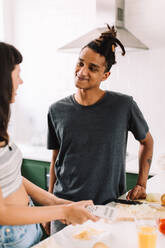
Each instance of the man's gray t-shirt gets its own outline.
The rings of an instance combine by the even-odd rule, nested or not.
[[[51,105],[48,115],[48,149],[59,149],[59,153],[55,165],[55,172],[57,179],[54,189],[55,195],[62,198],[75,201],[91,199],[97,204],[101,204],[110,199],[118,197],[126,191],[125,174],[125,170],[126,150],[128,131],[131,131],[137,140],[141,140],[145,138],[148,131],[148,126],[141,112],[132,97],[119,93],[106,91],[104,97],[95,104],[89,106],[85,106],[78,104],[72,95],[61,100]]]

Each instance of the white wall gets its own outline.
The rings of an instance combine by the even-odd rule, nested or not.
[[[77,55],[57,53],[56,49],[91,29],[95,26],[95,0],[90,1],[86,0],[82,1],[74,0],[70,1],[60,0],[12,0],[16,3],[13,8],[14,14],[14,37],[13,41],[20,49],[24,56],[24,62],[22,66],[22,76],[25,83],[21,87],[19,96],[13,110],[13,119],[11,129],[14,138],[21,142],[34,142],[39,136],[39,142],[44,132],[42,143],[46,142],[46,115],[49,105],[56,100],[69,94],[72,94],[75,90],[73,84],[74,67]],[[123,57],[117,54],[117,64],[113,66],[111,77],[101,86],[105,89],[118,91],[132,95],[138,103],[149,125],[155,141],[155,152],[158,154],[165,152],[164,142],[165,136],[164,132],[165,120],[164,112],[165,100],[164,96],[165,88],[164,84],[165,78],[164,69],[163,71],[165,52],[165,36],[164,27],[165,19],[164,15],[165,3],[163,0],[126,0],[126,24],[127,28],[150,48],[148,51],[130,52]],[[137,145],[130,134],[129,147],[129,151],[134,153]]]
[[[129,60],[128,65],[122,66],[122,69],[127,70],[129,75],[127,77],[127,81],[129,81],[131,86],[131,90],[133,94],[139,103],[149,123],[150,129],[153,135],[155,143],[155,155],[165,153],[165,130],[164,132],[165,120],[164,112],[165,100],[164,96],[165,90],[165,76],[163,68],[165,64],[164,60],[165,52],[165,16],[164,14],[165,4],[164,0],[154,1],[156,0],[132,0],[126,0],[126,24],[127,28],[141,40],[151,49],[143,54],[130,54],[128,60]],[[128,70],[129,65],[130,69]]]
[[[11,29],[14,34],[12,43],[16,45],[19,48],[23,55],[24,59],[22,66],[22,77],[24,81],[24,85],[20,87],[19,94],[16,104],[14,104],[12,114],[12,120],[10,128],[13,138],[20,142],[28,142],[32,143],[37,142],[39,143],[46,142],[46,117],[49,105],[58,99],[72,93],[74,89],[73,80],[73,75],[76,56],[69,54],[64,54],[57,52],[57,48],[62,46],[67,42],[71,41],[73,38],[83,34],[87,28],[92,29],[95,21],[95,0],[84,0],[83,2],[75,0],[66,1],[64,0],[27,0],[13,0],[13,5],[6,9],[5,16],[7,20],[7,10],[12,10],[13,15],[8,23],[6,32],[5,33],[5,40],[11,42]],[[45,141],[41,141],[41,137],[44,132],[43,138]]]
[[[165,117],[164,113],[165,99],[164,95],[165,93],[165,76],[163,68],[165,64],[164,60],[165,52],[165,14],[164,16],[165,2],[162,0],[157,1],[153,0],[125,0],[125,24],[126,28],[142,41],[145,44],[150,48],[146,51],[131,52],[127,52],[124,57],[117,53],[117,64],[113,66],[111,73],[111,77],[103,84],[103,88],[116,91],[119,91],[133,96],[143,113],[149,125],[150,130],[154,138],[154,148],[155,150],[154,155],[159,157],[159,154],[165,153],[165,133],[164,129],[165,125]],[[129,134],[128,150],[132,153],[134,153],[138,147],[138,142],[135,142],[133,136]]]
[[[0,0],[0,40],[1,42],[4,38],[4,32],[3,27],[4,29],[3,16],[3,4],[2,0]]]

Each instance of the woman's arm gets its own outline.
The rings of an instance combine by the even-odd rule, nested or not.
[[[49,207],[30,207],[6,204],[3,198],[1,188],[0,190],[0,225],[16,225],[29,224],[38,223],[46,221],[53,219],[64,218],[65,212],[64,210],[63,212],[63,207],[58,206],[54,207],[53,206]]]
[[[23,183],[27,193],[33,200],[41,205],[46,205],[46,206],[50,205],[65,204],[71,203],[71,201],[66,200],[59,198],[43,189],[37,186],[25,178],[23,176]]]
[[[73,224],[80,224],[90,219],[96,222],[97,218],[89,213],[85,208],[87,206],[92,204],[92,201],[84,201],[70,204],[54,206],[50,206],[34,207],[9,205],[5,204],[5,202],[3,198],[1,188],[0,191],[0,225],[20,225],[38,223],[47,222],[53,220],[63,219]]]

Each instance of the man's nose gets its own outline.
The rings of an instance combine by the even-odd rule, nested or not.
[[[79,73],[79,75],[83,76],[87,76],[88,74],[88,68],[84,66],[85,67],[81,67],[78,73]]]

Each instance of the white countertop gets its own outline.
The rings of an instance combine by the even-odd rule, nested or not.
[[[18,144],[18,145],[22,152],[24,160],[25,159],[27,159],[41,161],[50,162],[51,160],[52,154],[52,150],[48,150],[46,147],[42,146],[34,146],[22,144]],[[138,160],[137,155],[133,154],[128,154],[128,155],[126,158],[126,171],[127,173],[131,173],[138,174]],[[153,160],[149,175],[153,175],[157,174],[159,170],[157,166],[157,161],[155,160]]]
[[[103,227],[102,219],[101,221],[91,224],[90,220],[82,225],[77,225],[73,227],[72,225],[65,228],[61,231],[55,234],[41,242],[33,248],[61,248],[65,247],[70,248],[92,248],[93,244],[99,240],[99,239],[107,245],[112,248],[138,248],[137,234],[136,227],[134,222],[124,221],[114,223],[110,224],[105,224]],[[154,193],[152,192],[158,193],[158,192],[162,194],[165,193],[165,171],[155,176],[148,180],[147,187],[147,193]],[[96,229],[105,229],[103,236],[98,235],[93,238],[89,241],[80,241],[74,240],[73,236],[78,230],[82,231],[85,227],[90,226]],[[156,248],[165,248],[165,236],[158,231],[157,244]]]
[[[147,193],[157,193],[164,194],[165,192],[165,171],[161,171],[160,173],[155,176],[151,178],[147,181]]]
[[[34,248],[92,248],[96,242],[103,242],[109,248],[138,248],[138,240],[136,226],[134,222],[124,221],[118,222],[111,224],[101,223],[102,219],[92,225],[90,221],[87,222],[82,225],[70,226],[66,227],[61,231],[55,234],[33,247]],[[99,231],[103,232],[94,236],[89,240],[76,240],[73,236],[78,233],[84,230],[88,230],[90,227],[99,232]],[[156,248],[165,248],[165,236],[159,232],[157,232],[157,244]]]
[[[35,146],[24,144],[17,144],[17,145],[20,149],[23,155],[24,160],[25,159],[41,161],[50,162],[51,160],[52,154],[52,150],[48,150],[46,147],[42,146]]]

